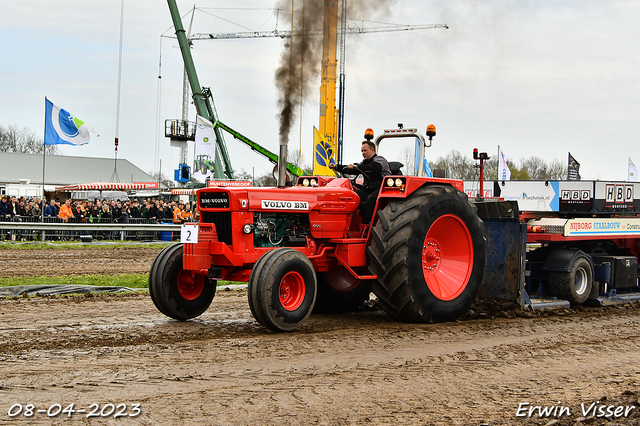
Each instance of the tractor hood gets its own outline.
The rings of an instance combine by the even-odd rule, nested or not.
[[[353,213],[358,207],[360,200],[356,193],[350,189],[342,187],[327,187],[310,188],[300,187],[270,188],[255,187],[247,188],[206,188],[198,191],[198,198],[201,210],[213,209],[262,211],[277,212],[293,212],[308,213],[313,210],[323,213]]]
[[[324,213],[350,213],[356,210],[360,201],[358,196],[353,191],[343,188],[328,188],[330,187],[315,188],[289,187],[287,188],[257,188],[247,189],[247,193],[249,202],[249,209],[255,211],[284,211],[305,213],[313,210],[317,210]]]

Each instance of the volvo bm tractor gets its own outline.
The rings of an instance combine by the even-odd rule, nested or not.
[[[465,312],[476,299],[482,281],[485,261],[485,242],[482,222],[465,194],[462,181],[423,177],[423,164],[419,161],[417,176],[400,175],[401,164],[391,162],[392,175],[385,178],[378,194],[374,215],[370,225],[363,224],[360,213],[364,205],[354,190],[367,179],[366,174],[356,169],[353,176],[299,176],[295,182],[287,182],[284,173],[279,174],[277,187],[209,187],[196,191],[200,217],[192,243],[179,243],[164,248],[153,262],[149,277],[150,296],[159,311],[174,319],[185,320],[199,316],[209,307],[215,295],[217,280],[248,282],[248,304],[254,317],[260,324],[274,331],[292,331],[301,326],[313,312],[341,312],[357,309],[374,293],[380,308],[399,320],[410,322],[438,322],[454,320]],[[416,129],[386,130],[374,140],[377,149],[384,139],[400,137],[418,138],[420,142],[419,158],[424,158],[425,138]],[[430,124],[427,130],[429,147],[436,128]]]

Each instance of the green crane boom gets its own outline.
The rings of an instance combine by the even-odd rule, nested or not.
[[[253,150],[261,154],[277,165],[279,156],[258,144],[221,122],[218,121],[213,124],[214,129],[218,128],[224,130],[234,137],[237,140],[249,146]],[[293,164],[287,162],[286,168],[289,173],[297,177],[308,174],[307,172]]]
[[[190,44],[183,26],[177,5],[175,0],[167,0],[181,52],[193,96],[194,103],[198,114],[212,122],[217,141],[214,176],[218,179],[223,178],[233,179],[234,175],[230,159],[221,130],[225,130],[237,140],[246,144],[253,150],[261,154],[278,165],[278,156],[267,149],[252,141],[248,138],[219,121],[214,105],[213,97],[209,88],[201,88],[190,49]],[[286,168],[288,172],[297,177],[308,173],[291,163],[287,163]],[[224,174],[223,168],[224,161]]]
[[[175,0],[168,0],[168,4],[184,63],[188,79],[190,84],[194,102],[198,114],[212,122],[216,121],[217,119],[213,105],[210,101],[212,98],[210,91],[203,91],[198,79],[185,30],[183,26]],[[216,135],[217,142],[216,147],[215,165],[214,174],[215,178],[222,178],[226,175],[229,179],[233,179],[234,175],[230,160],[223,137],[218,131]],[[224,174],[221,162],[221,156],[224,163]]]

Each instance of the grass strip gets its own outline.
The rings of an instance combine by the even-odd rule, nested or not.
[[[62,249],[108,249],[133,247],[142,248],[154,248],[161,249],[170,244],[166,243],[147,243],[133,242],[129,243],[123,242],[110,242],[92,243],[70,242],[22,242],[18,243],[2,242],[0,245],[0,250],[38,250],[49,249],[53,250]]]
[[[113,286],[133,288],[148,288],[148,273],[143,274],[129,274],[107,275],[92,275],[70,276],[47,276],[25,277],[14,277],[0,278],[0,287],[24,285],[81,285],[104,286]]]
[[[114,286],[132,288],[148,288],[148,273],[142,274],[95,275],[63,276],[46,276],[12,277],[0,278],[0,287],[24,285],[81,285],[104,286]],[[218,280],[217,286],[222,286],[238,284],[245,284],[247,283]]]

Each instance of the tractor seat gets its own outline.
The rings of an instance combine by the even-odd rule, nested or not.
[[[388,162],[391,171],[391,175],[401,175],[400,169],[405,165],[401,163],[396,161],[390,161],[392,162]]]

